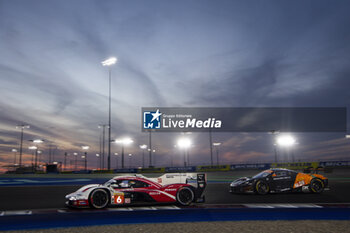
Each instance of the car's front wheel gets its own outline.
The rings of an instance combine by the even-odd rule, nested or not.
[[[194,193],[191,188],[187,187],[183,187],[179,189],[176,195],[177,202],[182,205],[184,206],[188,206],[189,205],[193,202],[194,198]]]
[[[317,178],[311,180],[309,188],[312,193],[322,193],[324,189],[324,182],[321,180]]]
[[[259,194],[264,195],[268,193],[269,193],[270,189],[269,185],[267,184],[268,183],[262,180],[258,180],[255,184],[255,190],[254,188],[255,193]]]
[[[96,189],[91,192],[89,200],[90,200],[90,206],[97,209],[101,209],[106,207],[108,205],[109,201],[109,196],[106,190],[104,189]]]

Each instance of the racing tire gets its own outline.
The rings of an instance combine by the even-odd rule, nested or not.
[[[309,191],[310,189],[311,193],[322,193],[324,189],[324,183],[321,179],[315,178],[316,179],[312,179],[309,186]]]
[[[186,206],[190,205],[193,201],[195,197],[194,193],[192,189],[188,187],[183,187],[179,189],[176,195],[176,199],[179,204],[185,206]]]
[[[254,188],[254,190],[256,194],[265,195],[269,193],[270,192],[270,188],[268,184],[264,181],[263,180],[259,180],[255,183]]]
[[[106,207],[109,203],[109,196],[106,190],[104,189],[96,189],[92,191],[89,197],[89,203],[92,208],[98,209],[102,209]]]

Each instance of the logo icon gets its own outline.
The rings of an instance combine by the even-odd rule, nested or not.
[[[146,111],[143,112],[143,124],[144,129],[157,129],[161,128],[161,117],[162,113],[159,112],[159,110],[158,108],[156,112]]]

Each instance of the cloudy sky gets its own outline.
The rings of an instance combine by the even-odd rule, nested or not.
[[[112,71],[112,138],[130,136],[136,142],[126,150],[134,155],[133,163],[140,166],[141,158],[139,144],[148,143],[147,134],[141,133],[140,124],[141,107],[160,106],[169,107],[347,107],[350,102],[350,3],[346,1],[231,1],[180,0],[176,1],[134,0],[130,1],[114,0],[95,1],[81,0],[68,1],[50,0],[0,0],[0,166],[13,162],[12,148],[18,148],[20,134],[15,125],[25,123],[32,127],[25,131],[24,160],[30,162],[29,139],[40,138],[47,140],[42,147],[44,160],[48,159],[48,144],[56,145],[55,160],[62,161],[64,152],[81,152],[80,145],[91,145],[89,166],[94,167],[97,161],[93,155],[99,152],[99,139],[101,132],[96,125],[108,122],[108,71],[100,62],[111,55],[119,58]],[[222,142],[220,149],[220,162],[225,163],[273,161],[273,141],[271,135],[264,134],[213,133],[213,140]],[[350,142],[345,139],[343,134],[309,134],[297,134],[299,144],[294,151],[296,158],[311,160],[349,158]],[[156,165],[182,164],[181,152],[172,147],[181,135],[177,133],[160,133],[153,135]],[[208,133],[195,133],[187,136],[192,138],[191,164],[208,164],[210,160]],[[119,146],[113,146],[113,152],[120,152]],[[281,157],[287,151],[280,151]]]

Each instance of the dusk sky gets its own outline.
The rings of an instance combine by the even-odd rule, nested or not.
[[[158,1],[150,0],[136,1],[106,0],[102,1],[16,0],[0,0],[0,167],[13,162],[12,148],[18,148],[20,132],[15,125],[25,123],[32,127],[25,130],[24,159],[29,163],[31,156],[28,148],[30,139],[41,138],[46,141],[42,146],[44,162],[48,160],[48,144],[56,145],[55,161],[63,161],[63,152],[82,152],[81,145],[89,145],[89,167],[96,166],[101,130],[96,126],[108,123],[108,69],[100,64],[102,60],[115,55],[119,61],[112,67],[112,138],[131,137],[135,142],[126,149],[126,153],[133,153],[133,165],[141,165],[141,152],[138,145],[148,143],[148,134],[140,132],[141,107],[348,107],[350,103],[350,1],[235,1],[231,0],[207,1],[202,0]],[[223,142],[220,148],[220,163],[225,164],[251,162],[271,162],[274,158],[272,135],[265,133],[213,133],[213,141]],[[299,143],[294,150],[295,158],[304,160],[350,159],[350,139],[345,139],[345,133],[305,133],[295,135]],[[181,133],[153,133],[156,166],[170,165],[172,156],[174,165],[183,165],[182,153],[174,147]],[[208,133],[195,133],[188,135],[194,144],[190,151],[191,164],[208,164],[210,160]],[[112,153],[120,151],[120,146],[112,145]],[[115,166],[114,156],[111,167]],[[285,151],[279,150],[281,157]]]

